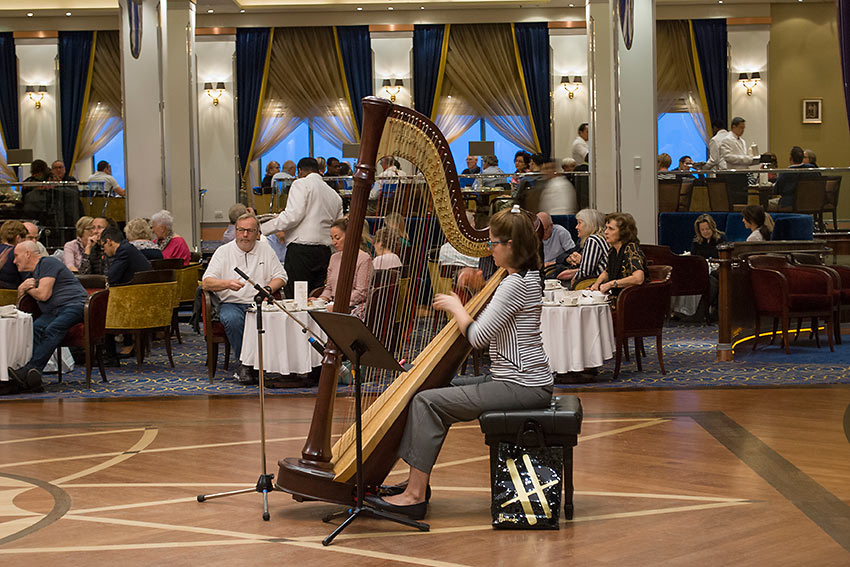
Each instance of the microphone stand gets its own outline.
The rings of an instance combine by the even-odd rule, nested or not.
[[[235,268],[236,272],[255,287],[258,292],[254,299],[256,306],[257,339],[258,349],[259,377],[260,421],[261,453],[262,472],[254,488],[245,489],[197,496],[197,501],[202,502],[211,499],[253,492],[257,492],[263,494],[263,521],[269,521],[270,517],[268,503],[268,493],[275,490],[273,483],[273,474],[267,474],[264,393],[264,375],[263,340],[264,331],[262,319],[262,305],[264,301],[275,302],[270,292],[258,284],[250,280],[239,268]],[[311,340],[311,344],[319,347],[323,353],[324,347],[319,343]],[[310,332],[305,326],[301,325],[305,332]]]

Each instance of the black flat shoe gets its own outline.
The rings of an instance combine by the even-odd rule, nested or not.
[[[387,512],[407,516],[414,520],[422,520],[426,516],[428,503],[424,502],[410,505],[400,506],[394,505],[384,501],[381,497],[374,495],[367,495],[364,501],[377,509]]]
[[[394,485],[381,485],[378,490],[378,496],[384,497],[397,495],[403,493],[407,487],[407,481]],[[431,490],[430,485],[427,485],[426,490],[425,501],[429,503],[431,495]]]

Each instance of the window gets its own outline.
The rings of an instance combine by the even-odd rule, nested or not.
[[[499,161],[499,168],[506,173],[511,173],[515,171],[514,162],[514,154],[521,149],[505,138],[486,120],[478,120],[449,146],[459,173],[466,168],[465,160],[468,155],[470,141],[493,141],[495,154]],[[482,164],[479,159],[479,166]]]
[[[325,158],[332,157],[342,160],[342,148],[332,144],[311,128],[307,121],[302,121],[297,128],[282,140],[260,159],[260,170],[265,176],[265,166],[270,161],[276,161],[281,165],[289,159],[296,163],[305,156],[315,157],[320,156]],[[312,149],[310,141],[312,135]]]
[[[103,148],[94,154],[92,171],[97,171],[97,162],[106,161],[112,166],[112,174],[121,187],[125,189],[125,168],[123,128]]]
[[[657,122],[657,134],[658,154],[666,153],[670,155],[672,159],[671,169],[678,167],[679,158],[688,154],[694,162],[704,161],[707,157],[707,147],[690,114],[685,112],[674,112],[659,115]]]

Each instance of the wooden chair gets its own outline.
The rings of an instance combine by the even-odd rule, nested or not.
[[[708,179],[707,182],[709,202],[711,211],[718,211],[728,212],[732,211],[725,182],[712,179]]]
[[[210,383],[213,383],[217,362],[219,344],[224,344],[225,352],[224,369],[228,371],[229,367],[230,345],[225,332],[224,327],[220,322],[212,320],[211,292],[207,291],[202,291],[203,299],[201,303],[202,307],[202,315],[203,331],[207,348],[207,363],[209,379]]]
[[[0,306],[11,305],[15,305],[18,300],[18,296],[17,289],[0,289]]]
[[[710,287],[708,266],[705,258],[697,255],[681,255],[673,254],[669,246],[641,244],[640,247],[649,263],[670,266],[672,270],[671,280],[672,284],[671,296],[681,296],[700,295],[704,308],[706,324],[709,324],[709,297]]]
[[[106,315],[106,332],[110,334],[133,334],[135,338],[135,349],[138,367],[141,368],[144,354],[142,340],[146,332],[163,330],[170,367],[174,367],[171,345],[170,333],[173,311],[173,306],[177,283],[174,280],[173,271],[162,270],[171,274],[171,281],[152,283],[144,283],[110,287],[110,292]],[[140,272],[135,275],[148,274],[151,272]]]
[[[153,270],[178,270],[184,268],[184,263],[183,259],[179,258],[169,258],[167,259],[155,259],[150,261]]]
[[[827,179],[822,177],[817,178],[800,179],[797,184],[795,196],[794,212],[802,214],[809,214],[813,216],[816,230],[825,231],[826,229],[823,222],[823,209],[826,203],[826,187]]]
[[[643,337],[656,336],[656,350],[662,374],[666,374],[663,359],[661,339],[665,317],[669,308],[672,285],[669,279],[659,280],[650,280],[642,285],[628,287],[622,290],[617,297],[615,324],[616,351],[614,379],[618,377],[623,353],[628,353],[628,338],[635,338],[635,355],[638,371],[642,371],[641,354],[644,350],[642,341]],[[667,268],[672,272],[670,266],[657,266],[657,268]]]
[[[818,319],[824,319],[827,324],[828,344],[833,352],[833,315],[835,307],[833,278],[823,271],[810,266],[797,266],[790,264],[784,256],[755,255],[749,257],[750,277],[755,303],[755,336],[753,342],[754,351],[759,339],[761,316],[773,317],[775,330],[777,321],[781,322],[784,349],[786,354],[790,354],[788,335],[789,322],[791,318],[812,318],[812,328],[819,347]]]
[[[136,272],[131,280],[127,284],[115,285],[111,287],[122,287],[125,285],[129,285],[148,284],[159,283],[176,282],[175,270],[171,269],[156,269],[152,270]]]
[[[683,177],[681,181],[679,196],[679,201],[677,211],[680,212],[689,212],[693,195],[694,183],[694,178],[690,177]]]
[[[90,294],[86,301],[84,308],[84,321],[70,328],[59,347],[82,347],[85,353],[86,373],[86,389],[91,387],[92,362],[96,359],[103,383],[108,382],[102,357],[107,306],[109,295],[109,290],[100,290]],[[41,312],[35,299],[28,295],[23,295],[18,303],[18,309],[32,314],[34,320],[40,316]],[[58,381],[62,382],[61,356],[58,365]]]
[[[172,334],[177,336],[178,344],[182,344],[182,338],[179,326],[179,311],[181,307],[192,307],[199,283],[199,276],[202,268],[202,264],[191,264],[188,266],[179,268],[174,271],[177,284],[171,330]]]
[[[837,206],[839,198],[839,192],[842,177],[838,176],[833,176],[831,177],[826,177],[825,197],[825,202],[821,212],[821,219],[823,219],[823,214],[827,212],[832,213],[833,226],[833,230],[837,231]]]
[[[93,274],[77,274],[76,277],[83,287],[90,293],[97,290],[104,289],[107,287],[107,278],[105,275]]]
[[[679,207],[679,199],[681,183],[679,180],[660,180],[658,183],[658,212],[676,212]]]
[[[390,336],[393,331],[395,322],[398,297],[398,279],[388,283],[372,286],[368,293],[365,323],[382,344],[389,346]]]

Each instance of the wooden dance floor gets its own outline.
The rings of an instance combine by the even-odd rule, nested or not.
[[[850,565],[850,447],[842,426],[850,395],[847,387],[779,389],[605,392],[580,394],[586,415],[575,457],[575,519],[561,522],[560,531],[497,531],[490,528],[488,451],[477,423],[452,428],[432,478],[433,494],[428,517],[432,530],[425,534],[385,521],[359,518],[328,548],[320,542],[334,528],[320,519],[340,507],[322,503],[298,503],[279,491],[270,495],[271,522],[262,522],[262,495],[253,493],[198,503],[196,495],[254,486],[260,473],[259,414],[257,399],[201,397],[115,401],[33,401],[0,403],[0,562],[5,567],[24,565],[311,565],[592,565]],[[278,458],[299,455],[312,411],[312,398],[274,398],[267,401],[268,468],[276,474]],[[389,481],[403,480],[400,468]]]

